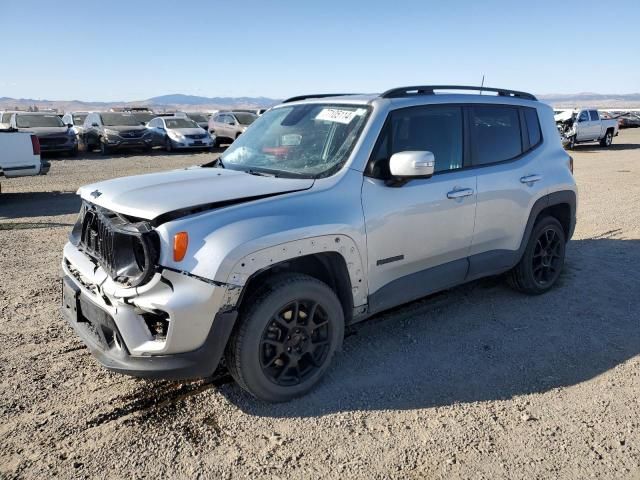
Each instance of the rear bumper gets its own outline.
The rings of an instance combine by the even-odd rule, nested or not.
[[[40,148],[41,152],[45,153],[64,152],[71,152],[77,148],[77,138],[74,136],[67,136],[65,139],[55,143],[47,144],[47,137],[39,137],[40,143]]]
[[[43,160],[41,160],[41,166],[40,170],[39,175],[45,175],[49,172],[51,164],[50,163],[50,162]]]
[[[222,357],[228,339],[237,317],[237,311],[220,312],[216,315],[203,346],[193,351],[166,355],[136,356],[131,355],[123,341],[122,336],[112,316],[92,301],[69,276],[63,277],[62,311],[68,322],[94,356],[105,368],[119,373],[143,378],[164,379],[190,379],[207,377],[213,375]]]

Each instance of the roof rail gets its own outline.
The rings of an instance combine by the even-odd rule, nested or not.
[[[356,95],[352,93],[336,93],[332,94],[311,94],[296,96],[286,99],[281,103],[289,103],[302,100],[316,98],[321,98],[341,96]]]
[[[486,91],[490,92],[494,92],[501,96],[513,97],[531,100],[538,100],[535,96],[529,93],[507,89],[486,87],[451,85],[426,85],[424,86],[415,86],[401,87],[388,90],[381,94],[380,97],[385,98],[398,98],[419,95],[434,95],[436,90],[466,90],[482,92]]]

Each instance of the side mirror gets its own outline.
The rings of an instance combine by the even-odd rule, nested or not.
[[[99,124],[95,122],[93,124],[92,122],[92,127],[99,127]]]
[[[74,126],[70,123],[67,123],[66,125],[67,129],[68,127],[69,129],[73,127]]]
[[[163,126],[159,126],[158,129],[164,131],[165,129],[165,127]]]
[[[392,176],[401,181],[406,181],[413,178],[429,178],[434,174],[435,162],[435,158],[433,153],[429,151],[405,151],[396,153],[391,156],[389,165]]]

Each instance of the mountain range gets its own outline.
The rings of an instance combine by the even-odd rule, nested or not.
[[[0,110],[15,109],[25,110],[36,105],[40,109],[53,109],[60,112],[71,111],[82,111],[105,110],[116,107],[123,107],[144,106],[160,112],[176,110],[193,111],[200,110],[205,111],[238,108],[265,108],[279,103],[282,99],[277,99],[265,97],[209,97],[179,94],[169,94],[138,101],[121,101],[103,102],[72,100],[18,99],[7,97],[0,97]],[[540,100],[557,107],[566,107],[589,106],[604,108],[640,108],[640,93],[623,94],[579,93],[577,94],[542,94],[537,96]]]

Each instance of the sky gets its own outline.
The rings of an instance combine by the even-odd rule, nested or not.
[[[0,0],[0,27],[3,46],[0,52],[0,96],[51,100],[132,101],[173,93],[209,96],[261,96],[280,98],[306,93],[335,92],[379,92],[395,86],[418,84],[479,84],[484,74],[486,86],[523,90],[538,94],[595,92],[600,93],[640,93],[640,46],[638,34],[640,0],[481,1],[273,0],[179,1],[115,0],[103,1]]]

